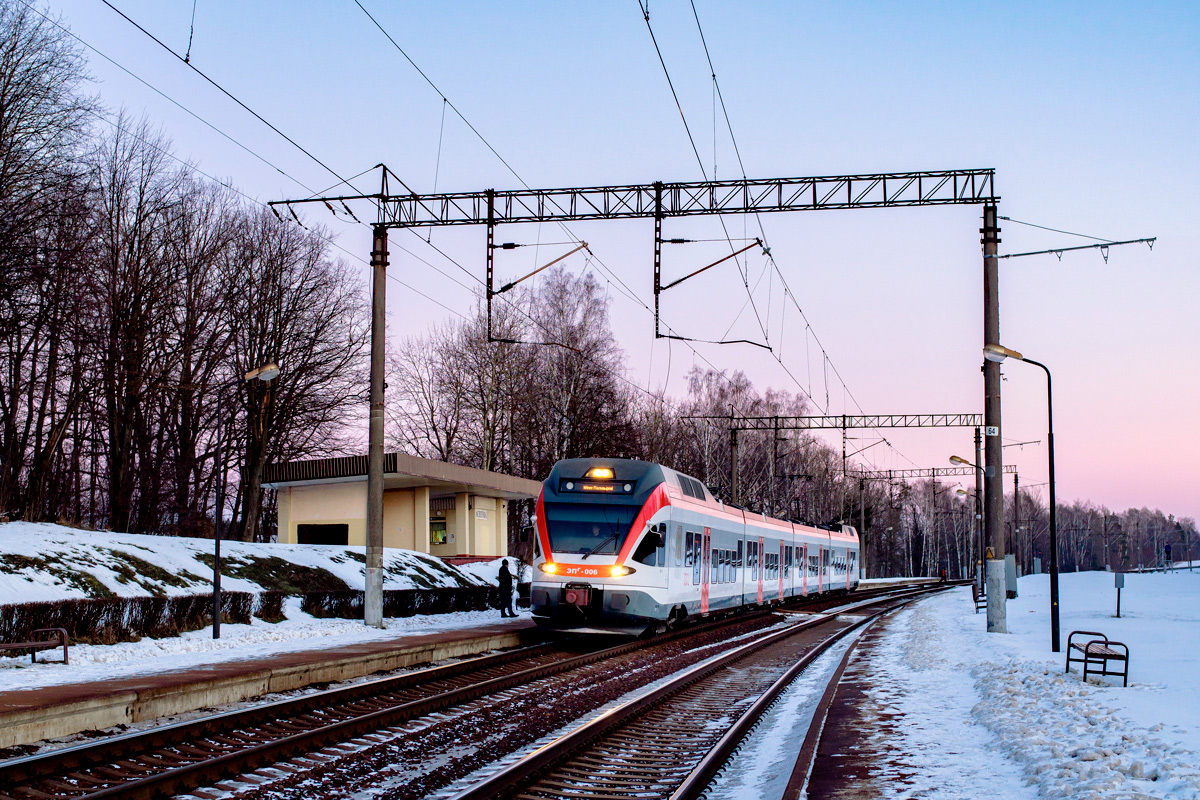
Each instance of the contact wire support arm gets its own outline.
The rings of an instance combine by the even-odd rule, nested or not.
[[[753,243],[735,251],[703,267],[668,284],[659,287],[659,292],[664,291],[704,272],[755,247],[763,247],[761,239],[755,238]]]

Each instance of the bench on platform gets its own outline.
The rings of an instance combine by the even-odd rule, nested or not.
[[[1129,650],[1125,643],[1109,640],[1103,633],[1091,631],[1074,631],[1069,634],[1065,672],[1069,672],[1071,663],[1083,663],[1083,679],[1085,683],[1089,674],[1123,677],[1123,686],[1127,686]],[[1121,671],[1109,671],[1108,666],[1110,661],[1121,665]],[[1076,636],[1099,637],[1080,642],[1075,640]],[[1073,651],[1077,651],[1083,656],[1073,657]]]
[[[977,583],[972,583],[972,596],[976,614],[980,609],[986,609],[987,603],[985,590],[984,592]]]
[[[22,642],[0,643],[0,652],[9,651],[30,651],[31,663],[36,663],[36,652],[42,650],[56,649],[60,646],[63,650],[62,664],[69,664],[69,641],[67,631],[62,628],[46,628],[32,631],[30,640]]]

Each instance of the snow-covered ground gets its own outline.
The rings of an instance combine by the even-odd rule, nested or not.
[[[1027,576],[1019,582],[1020,597],[1008,603],[1009,635],[987,635],[985,615],[975,613],[967,587],[924,600],[895,615],[877,645],[851,667],[870,685],[870,712],[881,721],[877,734],[863,737],[868,748],[879,754],[874,775],[862,777],[862,796],[940,800],[993,797],[1017,800],[1048,798],[1197,800],[1200,788],[1200,571],[1127,575],[1122,597],[1122,619],[1115,619],[1115,591],[1112,573],[1079,573],[1060,576],[1060,607],[1063,649],[1072,630],[1097,630],[1131,646],[1131,680],[1127,689],[1116,678],[1084,684],[1077,671],[1064,675],[1064,653],[1051,653],[1048,576]],[[712,800],[779,797],[789,776],[816,703],[840,653],[825,654],[778,701],[704,796]]]
[[[77,530],[50,523],[0,522],[0,605],[23,602],[116,595],[189,594],[208,591],[212,580],[212,540]],[[222,583],[225,590],[254,592],[278,588],[291,593],[306,590],[337,590],[364,586],[365,548],[321,545],[264,544],[222,541]],[[459,570],[434,557],[413,551],[389,548],[384,551],[385,590],[495,584],[496,562],[486,562],[469,571]]]
[[[31,664],[27,655],[17,658],[0,658],[0,691],[34,688],[65,683],[105,681],[166,672],[303,650],[321,650],[368,641],[394,639],[442,631],[473,628],[501,623],[498,611],[461,612],[385,619],[385,629],[368,628],[357,620],[315,618],[301,611],[299,598],[289,598],[285,603],[286,620],[274,624],[255,619],[248,625],[224,623],[221,627],[221,638],[213,641],[211,626],[174,637],[108,645],[71,645],[69,665],[50,663]],[[53,659],[61,658],[61,651],[46,651],[42,656]],[[528,618],[527,610],[518,614]]]

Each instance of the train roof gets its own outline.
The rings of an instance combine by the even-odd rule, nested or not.
[[[590,470],[597,467],[607,467],[613,470],[615,480],[641,482],[649,479],[649,484],[666,483],[672,495],[678,498],[680,492],[684,498],[707,505],[715,512],[741,517],[747,523],[774,528],[802,529],[814,533],[820,530],[832,539],[857,540],[859,535],[853,527],[840,524],[812,524],[769,517],[764,514],[723,502],[714,497],[702,482],[686,474],[654,462],[620,458],[588,457],[561,460],[554,465],[547,479],[548,484],[555,487],[560,479],[583,480]]]

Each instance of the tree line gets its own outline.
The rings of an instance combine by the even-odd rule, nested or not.
[[[22,4],[0,1],[0,516],[59,521],[115,530],[190,536],[212,535],[216,476],[228,472],[234,489],[224,510],[240,539],[266,539],[274,531],[274,497],[260,485],[266,463],[359,451],[366,382],[367,302],[361,282],[336,258],[327,232],[285,221],[177,157],[167,139],[146,121],[107,113],[89,93],[85,59],[62,30]],[[802,396],[769,388],[760,392],[742,372],[691,368],[683,398],[643,389],[626,376],[625,357],[612,331],[607,294],[595,276],[554,268],[531,288],[520,287],[494,300],[490,342],[484,308],[396,342],[388,358],[388,445],[417,455],[540,480],[561,458],[607,456],[657,461],[702,480],[720,497],[730,492],[733,416],[799,416],[814,412]],[[738,498],[748,509],[811,523],[845,522],[861,528],[871,575],[972,575],[980,553],[973,498],[942,482],[891,483],[857,478],[835,447],[804,431],[772,430],[739,433],[737,453]],[[1060,557],[1065,570],[1158,564],[1172,541],[1176,559],[1196,544],[1194,523],[1144,509],[1120,512],[1078,504],[1059,507]],[[1006,532],[1025,572],[1048,552],[1048,512],[1040,497],[1026,489],[1006,502]],[[240,383],[239,376],[270,361],[281,365],[279,378]],[[513,503],[510,531],[526,528],[531,509]],[[217,428],[226,432],[222,463],[217,463]],[[513,551],[533,546],[519,533]]]
[[[30,520],[60,520],[123,531],[211,536],[217,470],[236,475],[229,510],[239,537],[252,540],[273,514],[263,504],[261,479],[266,462],[336,451],[347,412],[359,399],[366,314],[363,294],[345,266],[332,257],[328,235],[285,222],[176,157],[170,141],[146,121],[107,112],[89,95],[85,59],[61,27],[23,4],[0,1],[0,411],[0,515]],[[284,368],[275,381],[241,383],[237,377],[269,361]],[[215,433],[221,421],[228,432],[225,463],[216,463]]]

